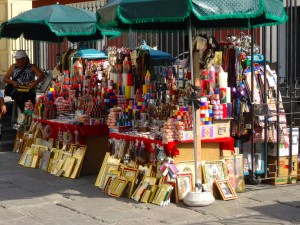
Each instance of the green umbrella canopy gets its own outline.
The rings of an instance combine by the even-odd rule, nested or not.
[[[161,30],[165,29],[174,30],[186,29],[189,16],[191,19],[192,25],[197,28],[216,28],[233,27],[246,28],[270,25],[276,25],[287,21],[287,16],[284,9],[282,0],[205,0],[120,0],[112,0],[102,8],[97,11],[98,20],[100,27],[115,27],[120,29],[147,30]]]
[[[1,24],[0,37],[3,38],[19,38],[23,33],[24,39],[53,42],[62,41],[66,37],[69,41],[76,42],[103,39],[103,34],[97,27],[97,21],[95,13],[89,10],[56,4],[34,8],[23,13]],[[119,32],[109,31],[109,36],[119,36]]]

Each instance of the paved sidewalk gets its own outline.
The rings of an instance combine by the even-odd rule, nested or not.
[[[300,183],[280,186],[263,185],[247,186],[245,193],[238,193],[238,199],[229,201],[216,200],[212,205],[205,207],[188,207],[183,204],[172,204],[162,207],[151,204],[139,203],[130,199],[109,197],[94,185],[97,176],[83,176],[75,180],[54,176],[41,170],[22,167],[17,164],[20,155],[12,152],[0,152],[0,224],[20,225],[53,224],[77,225],[84,224],[95,225],[93,224],[129,225],[133,224],[154,225],[158,224],[191,225],[202,224],[206,225],[235,224],[251,225],[258,224],[300,224]]]

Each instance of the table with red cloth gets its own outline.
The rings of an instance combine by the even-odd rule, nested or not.
[[[63,132],[70,131],[73,135],[73,141],[74,139],[74,132],[77,130],[79,134],[79,143],[82,144],[86,144],[86,139],[87,137],[100,136],[104,134],[106,134],[107,135],[109,130],[107,125],[76,125],[65,123],[49,120],[38,120],[44,125],[49,125],[51,128],[51,133],[49,138],[52,138],[57,139],[59,130]]]
[[[51,133],[49,138],[57,139],[59,130],[63,131],[61,132],[70,131],[73,136],[74,141],[74,132],[77,130],[79,134],[79,143],[83,145],[87,145],[87,149],[81,171],[81,174],[98,174],[105,155],[109,151],[108,144],[108,136],[109,130],[107,125],[76,125],[59,122],[55,121],[47,120],[38,120],[44,125],[49,125],[51,128]]]
[[[154,140],[150,139],[146,137],[142,137],[125,134],[119,133],[110,133],[109,136],[111,138],[130,140],[136,140],[143,141],[145,145],[146,150],[150,151],[152,143],[159,144],[164,146],[167,154],[169,156],[175,156],[180,155],[180,150],[175,147],[179,144],[184,143],[193,143],[193,140],[182,141],[178,141],[168,142],[167,144],[163,144],[161,140],[154,139]],[[222,150],[229,150],[234,151],[234,138],[230,137],[223,137],[223,138],[203,139],[200,141],[203,143],[211,143],[216,142],[214,143],[219,143],[219,149]]]

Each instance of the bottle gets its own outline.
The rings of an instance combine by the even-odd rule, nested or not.
[[[148,69],[145,76],[145,85],[150,85],[151,75]]]

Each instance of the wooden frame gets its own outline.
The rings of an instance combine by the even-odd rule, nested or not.
[[[115,184],[114,183],[113,187],[110,187],[109,190],[110,190],[108,194],[111,196],[120,197],[122,194],[126,186],[128,181],[127,180],[126,178],[119,177]]]
[[[216,180],[215,183],[223,200],[225,200],[236,199],[237,197],[235,190],[234,190],[229,181],[230,180],[224,179],[226,180]]]
[[[240,155],[224,156],[223,158],[225,161],[226,177],[227,175],[226,179],[228,179],[231,185],[236,192],[244,192],[245,190],[244,171],[243,160],[243,156],[241,153]]]
[[[179,173],[177,174],[176,183],[176,189],[177,197],[179,201],[184,199],[184,198],[188,192],[193,191],[193,177],[192,173]]]

